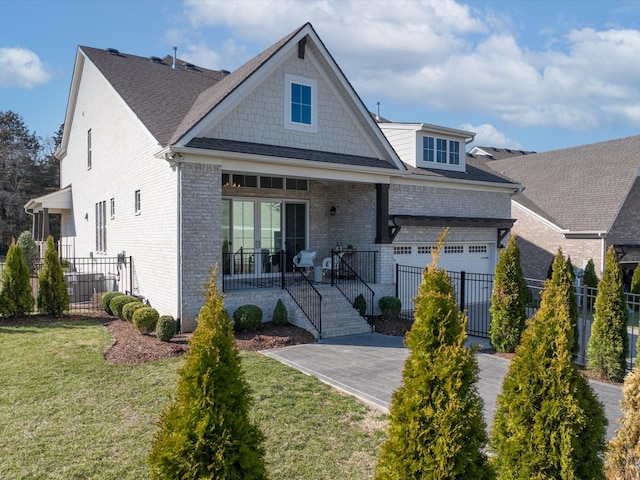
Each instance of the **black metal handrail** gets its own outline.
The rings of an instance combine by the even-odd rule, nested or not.
[[[362,316],[366,318],[373,315],[373,306],[374,292],[350,264],[341,256],[332,251],[331,278],[331,284],[337,287],[342,294],[358,312]],[[358,304],[356,300],[361,294],[366,303],[365,312],[358,311]]]
[[[223,292],[235,290],[245,290],[259,288],[283,288],[285,269],[282,268],[285,263],[285,252],[281,250],[261,248],[255,249],[240,248],[235,252],[222,252],[223,271],[222,284]]]
[[[322,337],[322,314],[321,310],[322,302],[322,296],[309,279],[300,271],[298,270],[287,276],[284,285],[285,290],[289,293],[292,298],[299,307],[310,322],[317,331],[319,336]]]

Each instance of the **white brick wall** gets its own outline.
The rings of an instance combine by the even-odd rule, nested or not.
[[[95,242],[95,203],[102,201],[107,203],[107,256],[112,257],[123,251],[134,258],[136,276],[139,292],[162,314],[176,315],[176,175],[166,161],[153,158],[159,148],[157,144],[126,107],[124,103],[89,61],[85,63],[74,118],[71,127],[67,154],[61,163],[61,187],[72,184],[73,204],[73,218],[64,215],[62,230],[62,244],[70,246],[76,257],[88,257],[92,251],[97,257]],[[87,170],[87,132],[92,129],[92,168]],[[134,209],[134,193],[137,189],[141,191],[141,213],[136,215]],[[109,205],[111,197],[115,199],[116,215],[110,218]]]

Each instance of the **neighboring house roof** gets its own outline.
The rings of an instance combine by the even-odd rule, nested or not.
[[[513,201],[532,211],[561,229],[573,232],[606,232],[610,230],[638,174],[640,167],[640,135],[625,138],[576,147],[500,160],[485,162],[486,166],[524,186],[524,190],[513,197]]]
[[[467,158],[476,158],[486,160],[499,160],[533,154],[535,154],[535,151],[526,151],[517,149],[499,148],[494,147],[474,146],[467,154]]]

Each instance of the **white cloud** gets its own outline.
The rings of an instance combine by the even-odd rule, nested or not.
[[[473,142],[474,145],[489,146],[500,148],[509,148],[518,150],[522,148],[521,144],[510,139],[503,133],[498,131],[493,125],[487,124],[483,124],[475,126],[470,124],[463,124],[458,128],[468,131],[475,132],[476,136]]]
[[[21,48],[0,48],[0,87],[14,87],[31,88],[37,85],[47,83],[51,77],[45,66],[34,52]]]
[[[191,40],[193,54],[219,61],[223,68],[233,69],[259,51],[309,20],[360,95],[411,105],[457,112],[481,113],[495,117],[508,124],[530,127],[557,127],[573,130],[588,130],[611,120],[626,126],[640,126],[637,104],[640,97],[640,35],[638,30],[616,28],[600,31],[590,28],[560,31],[556,25],[552,30],[553,38],[540,50],[533,50],[523,43],[517,26],[504,14],[488,9],[483,10],[450,0],[345,1],[313,0],[304,1],[288,0],[274,1],[246,0],[242,2],[185,0],[185,8],[196,36],[202,34],[201,38]],[[210,26],[228,33],[232,48],[225,43],[215,51],[208,49],[205,32]],[[542,39],[549,37],[550,32],[538,32]]]

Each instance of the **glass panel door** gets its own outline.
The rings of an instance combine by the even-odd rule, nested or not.
[[[251,274],[255,273],[254,262],[254,251],[256,244],[255,213],[255,201],[251,200],[234,200],[232,202],[231,222],[232,228],[231,234],[232,242],[232,251],[234,254],[234,262],[233,271],[237,274]]]
[[[302,203],[285,203],[285,229],[286,233],[285,240],[285,248],[287,260],[287,271],[292,271],[292,259],[299,251],[307,248],[307,242],[306,233],[307,229],[306,218],[306,204]]]
[[[261,269],[262,273],[271,273],[280,271],[279,265],[280,261],[280,256],[277,252],[282,249],[282,202],[260,202],[260,238],[257,240],[260,247],[260,255]]]

